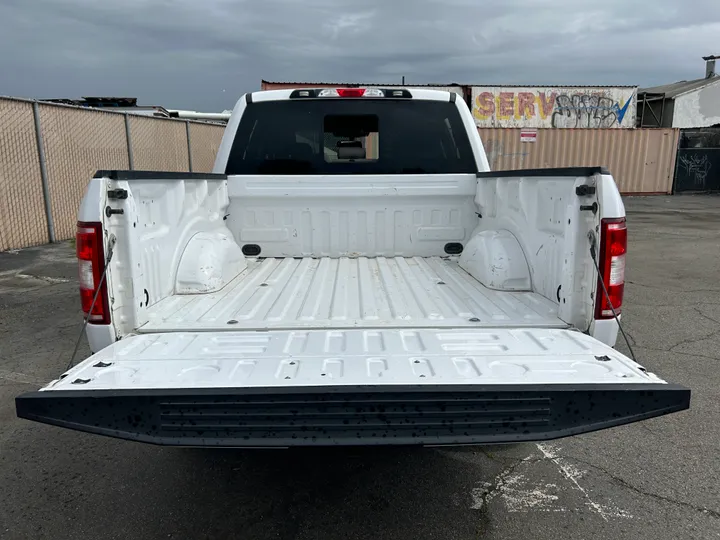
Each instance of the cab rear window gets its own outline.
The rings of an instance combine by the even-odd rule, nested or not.
[[[449,102],[409,100],[346,99],[329,98],[324,99],[259,102],[249,104],[241,118],[225,172],[230,175],[298,174],[428,174],[475,173],[477,169],[468,137],[455,105]]]

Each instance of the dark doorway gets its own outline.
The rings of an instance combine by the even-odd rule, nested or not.
[[[697,192],[720,191],[720,128],[711,128],[706,130],[694,131],[683,131],[680,138],[675,177],[675,192],[679,193],[686,192]]]

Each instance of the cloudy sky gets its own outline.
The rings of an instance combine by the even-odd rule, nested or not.
[[[261,80],[288,81],[399,82],[404,74],[408,83],[545,84],[634,84],[645,86],[704,76],[703,55],[720,54],[720,0],[362,0],[105,0],[1,0],[0,7],[0,94],[30,97],[137,96],[140,103],[209,111],[231,108],[240,93],[259,89]]]

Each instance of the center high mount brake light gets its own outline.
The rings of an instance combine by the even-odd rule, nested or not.
[[[298,89],[293,91],[290,96],[291,99],[300,98],[361,98],[412,98],[412,94],[406,89],[392,89],[366,88],[349,87],[345,88],[331,88],[309,89]]]
[[[318,97],[340,97],[345,98],[368,97],[384,97],[384,94],[382,90],[375,88],[338,88],[336,89],[323,89],[318,93]]]

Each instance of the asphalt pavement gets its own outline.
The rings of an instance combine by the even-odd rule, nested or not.
[[[75,432],[18,419],[15,415],[14,396],[41,386],[65,370],[81,324],[73,246],[66,243],[0,254],[0,539],[197,539],[210,538],[269,539],[570,539],[719,539],[720,533],[720,197],[706,196],[627,198],[629,241],[623,320],[640,363],[663,378],[692,388],[691,410],[618,428],[545,443],[490,447],[273,451],[202,450],[158,447]],[[79,357],[89,353],[84,342]]]

